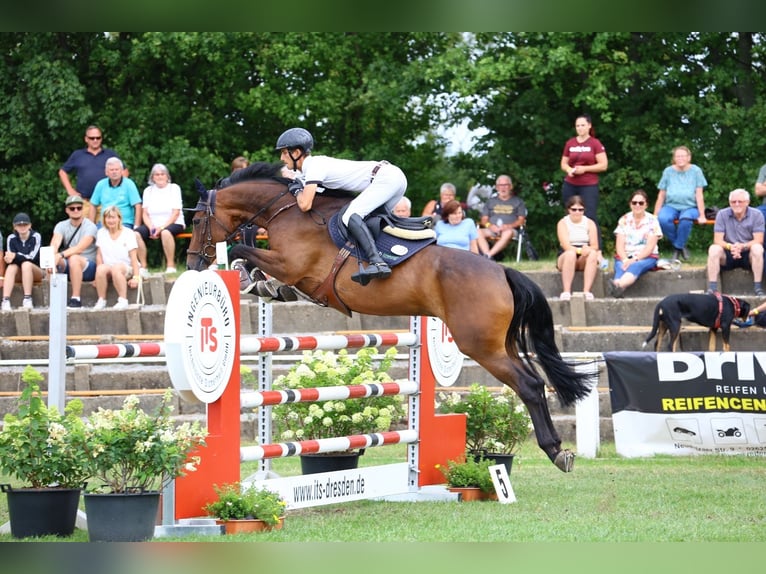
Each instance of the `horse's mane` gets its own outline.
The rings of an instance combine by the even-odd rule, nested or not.
[[[227,178],[230,185],[249,180],[269,178],[284,181],[284,178],[281,177],[281,170],[283,166],[281,163],[255,162],[250,165],[234,172]]]

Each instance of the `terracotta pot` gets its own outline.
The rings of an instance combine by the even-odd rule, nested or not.
[[[225,534],[232,534],[247,533],[263,531],[280,530],[284,524],[284,516],[279,518],[279,522],[273,525],[268,524],[262,520],[256,519],[222,520],[216,520],[216,524],[224,526]]]
[[[465,502],[497,499],[496,493],[492,492],[492,493],[483,491],[477,487],[448,487],[448,490],[459,494],[459,501]]]

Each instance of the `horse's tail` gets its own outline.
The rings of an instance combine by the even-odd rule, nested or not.
[[[537,371],[530,355],[530,351],[534,351],[542,368],[550,383],[556,391],[563,406],[567,406],[590,394],[589,373],[576,371],[570,363],[564,361],[555,342],[553,317],[550,307],[540,287],[525,275],[507,266],[504,273],[513,293],[515,307],[512,320],[507,335],[507,341],[510,346],[515,344],[523,354],[526,368],[534,377],[539,378]]]

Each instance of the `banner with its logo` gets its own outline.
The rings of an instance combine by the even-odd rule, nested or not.
[[[727,352],[686,353],[604,352],[610,386],[616,451],[621,455],[629,457],[648,456],[656,454],[743,454],[753,456],[766,456],[766,352]]]

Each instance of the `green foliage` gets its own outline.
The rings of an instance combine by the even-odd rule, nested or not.
[[[133,395],[126,398],[122,409],[116,410],[100,408],[86,419],[84,432],[85,440],[85,456],[88,462],[87,468],[96,484],[88,489],[117,493],[135,492],[159,489],[175,477],[195,470],[200,460],[200,455],[191,456],[193,452],[204,444],[206,432],[198,422],[177,424],[171,417],[172,409],[172,390],[167,390],[154,414],[149,414],[140,408],[138,397]]]
[[[286,441],[328,438],[387,431],[405,415],[404,399],[400,394],[369,398],[277,405],[273,407],[272,416],[276,437]],[[293,366],[286,375],[279,376],[273,383],[273,390],[281,390],[391,382],[391,378],[387,373],[396,354],[396,348],[390,347],[378,365],[374,360],[377,349],[369,347],[360,349],[353,357],[344,348],[336,354],[328,351],[304,351],[301,362]]]
[[[449,487],[461,488],[470,487],[477,487],[486,492],[490,492],[494,491],[494,487],[489,467],[495,464],[493,460],[487,459],[476,460],[471,457],[461,459],[447,461],[447,466],[437,465],[438,469],[442,472]]]
[[[440,392],[438,410],[442,413],[466,413],[466,448],[469,453],[490,453],[513,454],[528,437],[532,428],[531,419],[525,406],[510,388],[504,386],[499,392],[493,393],[485,386],[474,382],[466,394]]]
[[[54,407],[47,407],[43,400],[40,384],[43,380],[42,375],[31,366],[27,366],[22,373],[21,379],[25,386],[19,399],[17,414],[6,414],[0,437],[0,469],[35,488],[58,486],[64,488],[81,488],[88,476],[85,466],[84,447],[84,426],[80,416],[83,406],[81,400],[68,401],[63,415]]]
[[[214,489],[217,495],[217,499],[205,505],[204,510],[207,514],[221,520],[259,519],[270,525],[275,525],[285,513],[286,503],[277,493],[252,486],[243,489],[240,483],[232,483],[219,486],[214,484]]]

